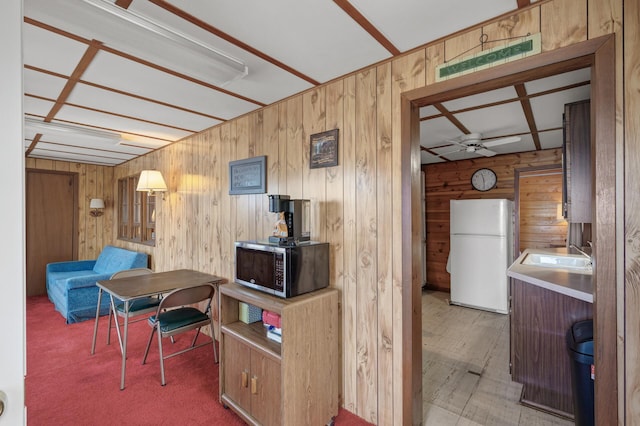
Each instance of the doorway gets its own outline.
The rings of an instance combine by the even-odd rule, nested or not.
[[[411,220],[403,221],[402,237],[403,241],[403,277],[415,277],[403,280],[403,320],[407,331],[403,336],[403,346],[411,351],[404,356],[403,373],[404,414],[416,420],[421,418],[422,399],[421,378],[422,367],[421,356],[421,287],[415,278],[420,276],[420,250],[411,250],[420,245],[419,219],[415,213],[420,211],[419,160],[419,107],[450,99],[479,93],[516,83],[588,67],[592,70],[592,150],[595,162],[593,182],[596,196],[593,211],[593,238],[595,242],[594,252],[600,266],[593,269],[594,296],[598,301],[593,315],[596,339],[596,365],[601,379],[595,383],[596,423],[601,424],[616,424],[618,412],[617,327],[616,273],[616,234],[615,211],[616,202],[615,145],[610,141],[615,141],[615,52],[613,35],[608,35],[504,65],[410,91],[402,95],[402,121],[401,166],[403,175],[402,179],[411,190],[403,192],[402,211],[411,212]]]
[[[26,172],[26,199],[25,203],[26,217],[26,296],[46,295],[46,280],[45,271],[47,263],[77,259],[77,245],[76,241],[77,219],[78,173],[59,172],[29,169]]]
[[[542,248],[565,247],[567,243],[567,222],[564,218],[562,206],[563,200],[563,174],[561,165],[551,165],[553,166],[516,169],[514,178],[515,200],[514,204],[515,218],[514,252],[516,257],[527,248]]]

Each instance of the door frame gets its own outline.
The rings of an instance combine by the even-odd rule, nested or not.
[[[419,182],[420,162],[419,108],[434,103],[479,93],[517,83],[541,78],[587,67],[591,67],[591,138],[593,170],[593,223],[594,257],[598,260],[593,272],[594,292],[594,338],[597,343],[594,355],[599,378],[595,383],[595,424],[618,424],[617,314],[616,237],[616,161],[615,36],[610,34],[499,66],[430,85],[403,93],[401,97],[401,123],[400,166],[402,194],[402,291],[403,349],[402,370],[403,418],[412,420],[415,425],[422,421],[422,354],[421,295],[419,279],[419,246],[421,233],[419,228],[420,194]]]

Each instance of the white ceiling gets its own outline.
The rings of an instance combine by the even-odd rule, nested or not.
[[[105,0],[24,0],[24,109],[27,120],[24,145],[26,156],[108,165],[116,165],[223,122],[478,23],[529,4],[528,0],[394,0],[272,0],[267,2],[251,0],[116,0],[117,5],[198,42],[198,50],[213,48],[245,66],[247,73],[235,79],[220,71],[200,53],[129,23],[89,4]],[[512,87],[441,104],[465,126],[456,128],[434,105],[422,108],[422,145],[429,150],[423,152],[423,163],[469,158],[477,153],[436,156],[446,151],[447,140],[469,132],[480,132],[486,137],[520,134],[522,141],[493,149],[500,153],[535,149],[519,100],[482,109],[484,105],[518,98]],[[525,83],[539,133],[541,149],[561,145],[561,110],[564,103],[589,97],[588,72],[575,72],[570,75]],[[537,93],[584,80],[587,85],[542,96]],[[29,123],[47,122],[67,125],[61,130]],[[82,133],[78,127],[101,131],[101,138]]]

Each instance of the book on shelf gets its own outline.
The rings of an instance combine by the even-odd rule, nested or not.
[[[278,328],[274,326],[269,326],[267,330],[267,337],[272,340],[276,341],[280,343],[282,342],[282,332],[281,328]]]

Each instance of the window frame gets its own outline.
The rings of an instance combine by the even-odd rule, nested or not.
[[[118,179],[117,184],[118,197],[117,230],[117,236],[118,240],[142,244],[150,246],[155,246],[156,236],[156,229],[155,214],[156,202],[155,195],[150,195],[141,191],[136,191],[138,180],[138,175],[133,175]]]

